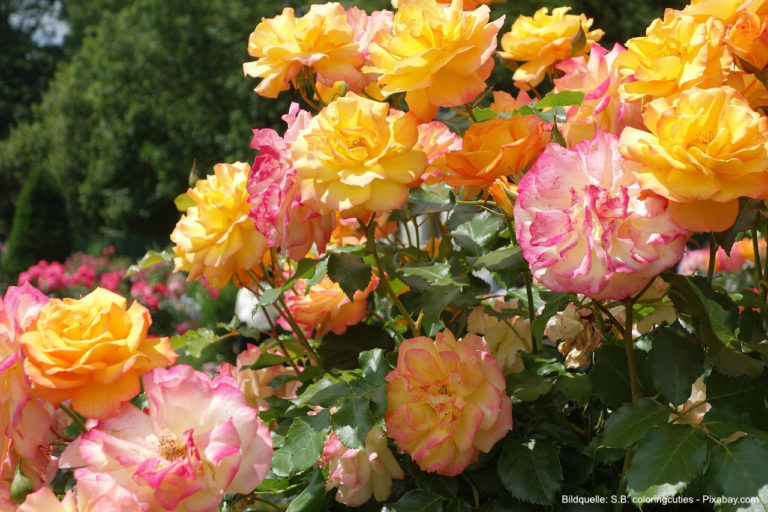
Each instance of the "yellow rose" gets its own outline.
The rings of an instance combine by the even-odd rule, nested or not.
[[[135,301],[127,310],[126,299],[106,289],[99,288],[80,299],[51,299],[40,311],[33,328],[23,334],[20,339],[22,349],[25,355],[24,370],[29,379],[34,393],[49,402],[56,403],[71,399],[73,409],[86,417],[103,419],[115,415],[123,402],[130,400],[141,391],[139,377],[148,370],[173,364],[178,357],[167,338],[146,337],[152,320],[149,311]]]
[[[735,62],[747,72],[756,72],[765,68],[768,63],[768,22],[754,14],[747,11],[741,11],[726,34],[725,41],[728,47],[737,58]]]
[[[619,92],[624,101],[640,101],[649,96],[653,98],[674,96],[683,90],[693,87],[707,88],[721,86],[731,64],[731,59],[723,44],[725,29],[723,22],[715,18],[709,18],[705,21],[668,8],[663,19],[655,19],[647,30],[646,36],[630,39],[627,44],[627,51],[617,57],[615,65],[623,76],[634,76],[634,81],[621,84]]]
[[[188,281],[196,280],[203,277],[215,288],[224,288],[234,275],[236,284],[249,284],[252,280],[246,271],[259,272],[259,268],[268,247],[264,235],[256,229],[253,220],[249,218],[250,209],[249,196],[246,190],[250,167],[247,163],[238,162],[234,164],[217,164],[214,168],[215,173],[197,182],[195,187],[188,190],[187,195],[197,203],[188,208],[171,234],[171,240],[175,243],[174,252],[175,270],[189,272]]]
[[[410,110],[423,122],[432,121],[439,107],[449,107],[461,105],[471,102],[485,89],[485,83],[494,65],[492,55],[496,47],[496,36],[503,22],[503,17],[489,24],[490,12],[488,6],[481,6],[472,11],[462,11],[463,0],[455,0],[449,5],[442,5],[433,0],[402,0],[395,15],[392,33],[384,31],[378,33],[369,47],[369,54],[373,65],[365,70],[380,74],[379,83],[384,94],[406,92],[406,101]]]
[[[721,231],[731,226],[738,213],[738,197],[768,198],[768,119],[756,113],[737,91],[729,87],[710,89],[691,89],[684,91],[675,101],[659,98],[649,103],[644,110],[643,118],[649,132],[626,127],[622,133],[620,150],[627,160],[626,167],[635,173],[641,186],[669,199],[669,211],[674,221],[680,226],[693,231]]]
[[[346,81],[353,90],[360,90],[368,81],[359,70],[365,61],[352,27],[348,21],[347,13],[339,3],[313,4],[305,16],[296,19],[293,8],[285,7],[281,15],[263,20],[249,36],[248,53],[259,60],[242,64],[245,75],[263,78],[254,91],[265,97],[276,98],[279,92],[290,89],[290,82],[306,67],[317,73],[319,81],[330,87],[337,81]]]
[[[409,187],[415,185],[427,166],[427,158],[425,152],[413,149],[418,139],[417,123],[412,115],[390,110],[388,104],[366,99],[349,93],[346,97],[336,99],[311,120],[291,148],[292,157],[303,202],[320,213],[341,212],[341,218],[366,217],[372,212],[386,211],[399,208],[407,199]]]
[[[557,62],[567,58],[589,52],[592,44],[600,40],[605,32],[600,30],[589,31],[593,21],[583,14],[575,15],[566,14],[571,7],[553,8],[551,16],[546,8],[542,8],[535,12],[533,16],[520,16],[513,24],[509,32],[503,35],[501,42],[502,50],[497,54],[503,59],[525,62],[514,73],[513,78],[517,87],[521,89],[527,89],[535,87],[543,80],[546,70]],[[574,54],[572,50],[571,40],[581,29],[586,35],[586,44]]]

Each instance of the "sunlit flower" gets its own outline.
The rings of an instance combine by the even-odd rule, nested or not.
[[[556,65],[557,69],[564,72],[564,76],[554,80],[556,91],[581,91],[586,94],[581,105],[575,105],[567,109],[567,122],[558,126],[570,147],[583,140],[593,138],[597,129],[619,135],[625,126],[643,128],[640,105],[635,103],[626,103],[619,98],[618,90],[623,80],[613,65],[617,57],[626,50],[618,44],[609,52],[598,44],[594,44],[588,56],[581,56],[565,60]]]
[[[33,493],[29,494],[23,504],[18,507],[17,512],[38,512],[42,511],[51,512],[146,512],[146,505],[141,503],[135,495],[117,483],[111,475],[88,472],[87,470],[76,470],[75,474],[77,481],[76,487],[68,490],[60,502],[56,496],[48,487],[44,487]]]
[[[373,275],[366,288],[355,292],[351,301],[339,285],[326,276],[318,283],[307,287],[306,280],[302,279],[297,280],[292,289],[285,293],[285,300],[288,310],[307,336],[312,336],[313,331],[317,339],[330,331],[339,334],[346,332],[347,327],[359,323],[365,316],[368,295],[378,286],[379,278]],[[290,330],[292,326],[282,317],[278,320],[283,328]]]
[[[324,85],[331,86],[337,81],[344,81],[355,90],[361,90],[367,82],[360,69],[365,60],[353,29],[347,18],[347,13],[339,3],[312,4],[306,15],[296,19],[293,8],[285,7],[279,16],[263,20],[249,36],[248,53],[259,60],[243,64],[244,74],[262,79],[255,91],[262,96],[276,98],[280,92],[289,89],[290,85],[304,68],[311,70]]]
[[[514,202],[517,197],[517,185],[510,183],[506,177],[499,177],[490,186],[488,190],[489,194],[494,200],[495,202],[508,217],[513,217],[514,213]]]
[[[248,343],[246,349],[238,355],[236,367],[226,363],[222,363],[220,373],[228,376],[235,380],[243,393],[247,404],[255,409],[262,411],[269,409],[270,405],[265,399],[272,396],[288,399],[296,397],[296,392],[302,383],[298,380],[289,381],[277,388],[270,385],[272,380],[281,376],[295,376],[296,372],[293,368],[282,365],[275,365],[258,369],[247,368],[256,363],[263,352],[260,348]]]
[[[405,475],[387,445],[387,439],[381,427],[375,425],[367,434],[363,450],[352,449],[343,445],[334,433],[329,434],[324,446],[322,455],[317,464],[328,468],[329,473],[326,482],[326,492],[338,488],[335,497],[336,501],[351,507],[361,506],[372,497],[381,502],[388,500],[391,492],[393,479],[403,479]]]
[[[502,36],[501,43],[502,51],[497,52],[502,59],[524,62],[513,75],[516,87],[523,89],[529,89],[537,86],[543,79],[547,70],[559,61],[589,52],[592,44],[600,40],[604,33],[601,29],[589,31],[593,21],[582,14],[578,15],[566,14],[571,7],[560,7],[552,10],[550,15],[547,8],[540,8],[532,17],[520,15],[512,25],[510,31]],[[573,53],[572,40],[580,31],[585,34],[585,45]]]
[[[68,447],[62,455],[61,467],[86,466],[81,475],[91,473],[108,474],[118,483],[133,493],[152,510],[173,510],[181,512],[204,512],[217,510],[223,494],[248,494],[265,479],[272,456],[272,444],[267,427],[260,422],[257,411],[247,405],[235,381],[225,376],[218,376],[212,380],[205,374],[185,365],[177,365],[168,370],[157,369],[144,375],[142,379],[148,402],[148,411],[144,412],[129,403],[123,404],[118,416],[97,422],[89,431]]]
[[[425,183],[432,184],[440,182],[443,175],[444,165],[444,159],[439,158],[447,152],[452,151],[460,151],[462,146],[462,138],[452,132],[448,126],[439,121],[430,121],[432,122],[419,124],[418,127],[419,138],[415,148],[425,152],[428,159],[429,165],[421,178]]]
[[[737,58],[736,63],[746,71],[751,72],[760,71],[768,65],[768,20],[762,19],[755,14],[746,10],[739,12],[733,24],[728,30],[725,37],[725,43]]]
[[[599,131],[593,140],[585,140],[570,150],[551,143],[519,184],[514,216],[517,238],[535,279],[554,291],[581,293],[594,299],[622,299],[639,290],[661,271],[674,265],[682,255],[688,232],[674,225],[667,211],[667,200],[656,195],[644,193],[632,174],[623,170],[623,160],[618,150],[618,137]]]
[[[257,230],[249,216],[250,210],[249,195],[246,189],[250,168],[247,163],[238,162],[234,164],[221,163],[214,166],[214,174],[196,182],[195,187],[188,190],[187,195],[195,202],[180,219],[171,235],[171,240],[176,244],[173,248],[175,271],[187,271],[189,281],[205,278],[211,286],[223,289],[233,277],[237,284],[250,284],[252,280],[247,271],[257,271],[268,247],[264,235]]]
[[[743,97],[729,86],[711,89],[692,89],[685,91],[674,102],[660,97],[647,105],[642,115],[648,132],[630,128],[625,129],[621,136],[621,152],[627,159],[627,168],[634,172],[641,186],[670,200],[669,211],[676,224],[693,231],[723,231],[732,225],[738,213],[738,197],[768,198],[768,119],[754,111]]]
[[[167,338],[148,337],[147,333],[151,323],[151,316],[146,308],[135,302],[128,309],[126,299],[110,291],[99,288],[80,299],[51,299],[40,311],[33,328],[22,334],[20,340],[24,354],[24,371],[30,380],[35,394],[52,403],[72,399],[72,409],[89,418],[106,418],[116,414],[121,404],[137,395],[141,390],[138,376],[156,367],[172,364],[178,357]]]
[[[390,110],[388,104],[369,100],[352,93],[330,104],[311,120],[290,148],[303,203],[324,214],[339,210],[344,218],[367,218],[371,212],[386,211],[399,208],[407,199],[409,187],[416,186],[427,165],[426,153],[413,149],[418,139],[417,123],[412,115]]]
[[[311,117],[308,112],[299,109],[298,104],[292,103],[289,113],[282,118],[289,124],[284,139],[271,129],[261,129],[253,130],[254,136],[250,147],[259,150],[248,178],[247,190],[250,195],[249,200],[252,205],[250,215],[259,231],[265,235],[267,243],[270,247],[280,247],[287,256],[296,260],[302,259],[315,246],[320,255],[324,252],[334,225],[334,216],[329,214],[322,215],[301,202],[296,177],[296,171],[292,163],[289,150],[298,137],[298,132],[306,127]]]
[[[512,428],[512,401],[505,391],[505,382],[501,371],[483,338],[470,333],[457,342],[450,331],[437,332],[435,341],[425,336],[407,339],[399,346],[397,367],[386,377],[388,402],[385,418],[388,435],[396,441],[400,449],[406,451],[423,470],[453,477],[462,472],[466,466],[476,460],[480,451],[487,452]]]
[[[671,97],[691,87],[719,87],[726,77],[731,59],[724,47],[725,25],[719,20],[711,17],[704,21],[668,8],[663,19],[655,19],[647,29],[646,36],[630,39],[627,43],[627,51],[617,57],[616,65],[623,76],[632,76],[633,80],[623,83],[619,89],[621,97],[626,101],[640,101],[646,98]]]
[[[524,364],[519,352],[531,352],[532,348],[531,326],[530,319],[521,316],[505,314],[505,309],[516,308],[517,299],[507,304],[500,300],[492,302],[492,309],[501,316],[491,315],[485,311],[485,306],[481,305],[472,310],[467,320],[467,332],[483,336],[488,345],[490,352],[495,358],[504,374],[515,373],[524,370]]]
[[[369,47],[370,58],[373,63],[369,70],[380,74],[379,84],[383,93],[388,94],[405,92],[409,110],[415,114],[421,122],[432,121],[439,107],[457,106],[472,102],[485,88],[485,81],[489,76],[494,64],[492,55],[496,47],[496,37],[504,18],[489,23],[490,9],[486,6],[481,6],[472,11],[463,11],[463,0],[454,0],[448,5],[439,4],[436,0],[400,0],[393,24],[392,32],[379,31]]]

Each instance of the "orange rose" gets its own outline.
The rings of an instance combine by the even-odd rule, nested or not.
[[[71,399],[73,409],[86,417],[103,419],[115,415],[123,402],[130,400],[141,391],[139,377],[148,370],[173,364],[178,356],[173,350],[168,338],[146,337],[151,321],[149,310],[135,302],[126,310],[126,299],[103,288],[99,288],[80,299],[51,299],[40,311],[33,328],[23,334],[20,340],[25,357],[24,371],[30,380],[33,392],[49,402],[56,403]]]
[[[746,11],[741,11],[727,33],[725,39],[726,44],[737,58],[735,62],[747,72],[754,72],[764,69],[768,63],[768,20],[761,20],[756,14]]]

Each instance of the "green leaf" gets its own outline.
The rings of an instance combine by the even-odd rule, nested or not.
[[[347,254],[329,253],[328,264],[328,277],[333,281],[338,283],[350,300],[353,300],[355,292],[359,290],[364,290],[369,284],[372,277],[371,266],[367,264],[358,256],[351,254]]]
[[[462,287],[467,284],[455,281],[451,275],[451,268],[448,262],[442,261],[431,265],[423,266],[413,266],[403,267],[398,270],[405,276],[417,276],[433,286],[446,286],[450,285]]]
[[[357,395],[341,403],[338,408],[331,416],[331,425],[334,432],[342,443],[349,448],[358,449],[364,449],[366,436],[375,423],[375,419],[368,398],[363,396]]]
[[[629,380],[629,374],[624,347],[604,345],[594,353],[595,363],[590,370],[590,375],[595,392],[602,402],[611,408],[616,408],[631,399],[631,388]]]
[[[653,490],[655,498],[671,496],[679,492],[695,477],[701,472],[706,460],[706,441],[698,430],[692,427],[667,424],[654,428],[641,438],[634,450],[626,475],[626,480],[630,494],[647,496],[646,491]]]
[[[422,292],[422,302],[425,319],[431,322],[435,322],[439,317],[441,313],[461,292],[461,288],[453,285],[445,286],[429,286]]]
[[[523,258],[521,250],[519,246],[513,246],[498,249],[483,254],[474,261],[473,266],[476,268],[487,268],[490,270],[501,270],[513,268],[522,270],[526,268],[527,264]]]
[[[443,509],[443,498],[439,497],[420,489],[414,489],[407,493],[395,503],[382,507],[381,512],[441,512]]]
[[[324,336],[317,350],[320,357],[321,364],[326,368],[351,369],[358,368],[358,361],[362,351],[380,348],[389,351],[394,350],[394,342],[388,332],[381,327],[361,323],[350,327],[342,334],[329,333]]]
[[[455,242],[473,256],[479,256],[483,254],[484,250],[496,241],[499,232],[501,228],[501,222],[499,218],[487,211],[483,211],[473,215],[471,219],[462,223],[452,230],[451,234]]]
[[[256,370],[282,364],[288,361],[288,358],[267,352],[262,352],[256,362],[246,367],[250,369]]]
[[[717,409],[726,409],[731,408],[748,413],[754,425],[761,430],[768,430],[768,410],[765,403],[765,398],[768,394],[768,380],[764,374],[759,378],[753,378],[746,376],[735,377],[726,375],[714,369],[706,380],[707,392],[707,400],[712,406],[713,412]]]
[[[737,237],[740,233],[749,231],[751,228],[756,227],[760,218],[760,212],[765,210],[766,208],[763,200],[741,197],[739,200],[739,212],[735,223],[727,230],[716,234],[715,236],[719,246],[722,247],[726,254],[730,256],[731,248]]]
[[[537,375],[534,371],[525,370],[517,373],[512,373],[506,376],[507,389],[509,394],[513,397],[523,401],[533,401],[546,394],[553,388],[553,380]]]
[[[31,481],[22,473],[20,465],[16,468],[10,489],[10,494],[11,500],[15,503],[20,504],[24,502],[27,495],[34,491]]]
[[[521,443],[509,442],[505,445],[497,466],[499,476],[504,486],[514,497],[526,502],[543,505],[554,503],[556,494],[561,488],[563,481],[563,476],[559,458],[559,448],[555,445],[540,441],[532,440],[527,443]]]
[[[576,105],[580,105],[583,101],[585,97],[585,93],[580,91],[571,91],[567,90],[554,93],[552,92],[546,94],[541,100],[537,101],[535,105],[537,109],[542,109],[556,107],[562,107]]]
[[[706,491],[713,496],[726,496],[735,498],[750,497],[756,496],[760,498],[760,504],[763,510],[768,510],[768,504],[765,487],[768,483],[768,472],[765,465],[768,458],[768,441],[752,436],[747,436],[728,444],[712,444],[709,453],[709,462],[705,475]]]
[[[582,373],[572,373],[568,372],[560,375],[555,384],[555,389],[563,395],[567,400],[575,402],[579,404],[586,404],[590,399],[592,391],[591,381],[588,374]]]
[[[623,405],[608,416],[603,434],[603,446],[613,448],[625,448],[636,442],[654,426],[667,424],[670,414],[669,408],[646,399],[642,399],[635,402],[630,402]]]
[[[457,479],[450,477],[442,476],[435,473],[430,473],[423,471],[413,462],[408,462],[406,470],[416,483],[417,487],[431,494],[450,500],[456,498],[458,493]]]
[[[350,390],[349,386],[346,382],[333,380],[326,375],[315,383],[308,386],[304,392],[292,401],[295,405],[318,405],[324,407],[329,407],[344,398],[350,395]]]
[[[279,464],[283,471],[287,468],[289,474],[299,473],[311,468],[320,457],[327,435],[327,430],[316,431],[303,418],[295,418],[287,431],[284,445],[276,451],[275,456],[284,460]],[[286,473],[279,476],[287,476]]]
[[[664,398],[676,405],[683,403],[690,397],[692,383],[704,372],[703,364],[704,358],[702,348],[697,339],[689,335],[680,333],[672,327],[664,327],[654,331],[652,341],[652,347],[649,354],[649,364],[654,385]]]
[[[280,297],[283,293],[282,287],[274,288],[268,289],[263,292],[259,298],[256,305],[263,307],[268,306],[276,302]]]
[[[385,358],[383,350],[379,349],[365,351],[360,353],[359,358],[359,362],[363,377],[369,384],[378,385],[382,383],[390,370]]]
[[[319,512],[324,509],[325,499],[325,482],[321,471],[317,468],[313,468],[309,478],[307,486],[304,489],[297,497],[290,502],[286,512]]]
[[[193,198],[189,196],[187,192],[183,192],[174,199],[174,203],[178,211],[182,212],[186,212],[188,208],[192,207],[197,205],[197,203]]]
[[[287,280],[283,284],[281,288],[285,291],[291,288],[295,282],[299,279],[314,278],[318,278],[317,269],[322,264],[324,269],[327,264],[327,259],[304,258],[298,262],[294,274]],[[319,277],[320,280],[324,276],[324,271]]]
[[[194,358],[199,358],[203,350],[210,345],[215,342],[217,338],[215,334],[211,329],[205,328],[198,328],[200,329],[187,331],[182,335],[172,336],[170,340],[174,350],[178,351],[183,348],[186,354]]]
[[[135,264],[128,267],[124,276],[124,278],[132,276],[140,271],[160,263],[169,262],[173,261],[173,256],[170,250],[161,251],[161,252],[150,250]]]
[[[476,123],[487,121],[499,116],[499,114],[491,109],[483,107],[475,107],[473,110],[473,115]]]
[[[434,185],[423,185],[420,187],[411,189],[408,199],[409,212],[412,216],[425,214],[436,213],[450,210],[454,205],[453,189],[442,182]]]

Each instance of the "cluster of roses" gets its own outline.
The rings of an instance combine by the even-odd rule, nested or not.
[[[79,252],[72,255],[63,262],[49,262],[42,260],[19,274],[18,281],[19,286],[29,283],[45,293],[61,296],[70,295],[75,295],[75,291],[85,290],[89,291],[98,286],[114,291],[118,289],[122,280],[125,270],[122,265],[111,258],[115,251],[115,247],[109,246],[104,249],[99,257],[95,257],[83,252]]]

